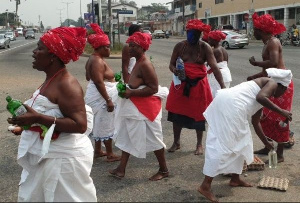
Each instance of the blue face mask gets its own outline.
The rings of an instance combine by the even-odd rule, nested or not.
[[[198,42],[200,38],[200,34],[202,33],[198,32],[194,31],[196,30],[189,30],[187,33],[187,41],[190,42],[188,43],[193,45],[196,44]]]

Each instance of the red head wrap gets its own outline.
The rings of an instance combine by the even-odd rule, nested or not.
[[[226,37],[226,35],[224,33],[219,30],[214,30],[216,31],[210,31],[208,37],[215,40],[219,42],[220,41],[225,39]]]
[[[254,27],[267,33],[271,33],[272,35],[276,35],[281,33],[285,31],[286,31],[286,29],[284,25],[280,23],[279,23],[269,14],[267,14],[260,16],[259,17],[257,13],[254,13],[252,17],[254,25]]]
[[[208,37],[209,32],[203,32],[202,40],[206,42],[208,42],[208,39],[209,35]]]
[[[136,32],[128,38],[126,42],[127,43],[128,43],[132,42],[137,44],[142,47],[145,51],[148,50],[151,43],[151,36],[148,34],[146,33]]]
[[[88,36],[88,41],[92,46],[95,49],[101,46],[105,46],[110,45],[110,42],[108,37],[101,29],[98,24],[94,23],[90,24],[91,27],[95,33]]]
[[[186,30],[198,30],[202,32],[202,31],[205,32],[209,32],[211,30],[211,26],[204,23],[200,20],[196,19],[193,19],[189,20],[186,26]]]
[[[86,29],[84,28],[77,28],[63,27],[59,27],[50,30],[41,37],[40,40],[46,45],[48,49],[62,60],[64,64],[68,64],[71,59],[74,61],[78,60],[80,55],[82,54],[86,43]]]

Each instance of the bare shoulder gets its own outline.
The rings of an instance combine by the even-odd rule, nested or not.
[[[273,37],[269,40],[268,45],[268,49],[273,49],[275,48],[280,49],[281,48],[281,44],[279,40],[280,39],[275,38],[277,37]]]
[[[81,86],[78,81],[73,75],[68,72],[59,80],[58,87],[62,95],[67,98],[72,95],[72,98],[76,97],[80,97],[83,95],[83,91]]]

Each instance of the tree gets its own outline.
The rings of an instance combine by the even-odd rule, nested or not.
[[[77,21],[70,19],[66,19],[62,24],[62,26],[66,26],[70,25],[71,27],[71,25],[75,26],[79,26],[77,25]]]
[[[151,3],[152,12],[151,10],[152,14],[154,12],[167,12],[168,10],[168,8],[162,4],[160,3]]]
[[[77,21],[77,25],[78,27],[82,27],[86,24],[84,24],[84,19],[81,17],[79,17]]]
[[[128,4],[132,6],[137,7],[137,5],[135,1],[129,1],[129,3]]]

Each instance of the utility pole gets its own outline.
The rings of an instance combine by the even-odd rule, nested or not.
[[[80,25],[82,28],[82,21],[83,21],[81,7],[81,0],[80,1]]]
[[[62,19],[61,14],[62,16],[62,10],[64,10],[64,8],[60,8],[62,9],[58,9],[60,13],[60,26],[62,26]]]
[[[60,2],[66,4],[67,6],[67,14],[68,26],[70,26],[68,12],[68,8],[69,4],[74,3],[72,2]]]
[[[182,10],[183,16],[182,15],[183,18],[183,37],[185,33],[184,30],[185,32],[185,0],[183,0],[182,6],[183,12]]]
[[[98,6],[99,14],[98,19],[99,17],[100,26],[101,28],[102,22],[102,0],[98,0]]]
[[[109,38],[111,45],[110,43],[111,48],[113,47],[112,32],[112,21],[113,19],[111,9],[111,0],[108,0],[108,8],[109,22]]]

